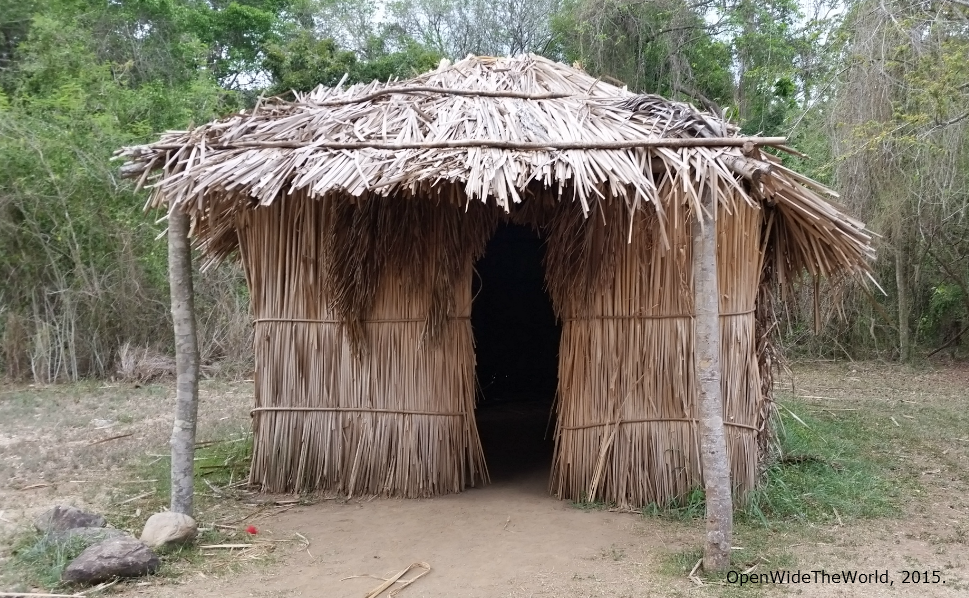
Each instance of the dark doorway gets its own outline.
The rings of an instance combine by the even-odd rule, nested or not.
[[[479,392],[476,416],[485,454],[493,481],[500,482],[525,476],[545,481],[550,467],[553,448],[553,423],[550,417],[557,385],[559,344],[561,331],[545,288],[543,260],[545,247],[537,234],[528,227],[502,223],[490,241],[483,257],[476,265],[477,274],[473,283],[474,299],[471,318],[474,331]]]

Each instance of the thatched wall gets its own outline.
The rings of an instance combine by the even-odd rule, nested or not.
[[[349,495],[370,494],[417,497],[456,492],[487,477],[474,418],[474,358],[470,320],[472,263],[479,257],[495,223],[483,210],[462,210],[452,203],[433,204],[430,200],[361,199],[355,203],[297,196],[239,213],[237,223],[242,261],[249,279],[255,323],[256,384],[254,418],[254,451],[250,482],[270,492],[313,490]]]
[[[690,223],[693,216],[672,186],[661,191],[672,194],[664,231],[651,209],[632,214],[622,202],[599,202],[600,214],[585,221],[577,211],[559,210],[548,233],[549,279],[556,308],[564,321],[560,359],[556,447],[551,483],[553,495],[574,500],[604,501],[626,507],[640,507],[652,503],[663,505],[681,499],[692,489],[702,485],[698,436],[696,379],[693,348],[694,337]],[[755,485],[769,395],[762,390],[755,308],[761,279],[763,211],[741,200],[723,202],[718,216],[722,381],[727,442],[733,482],[738,497]],[[657,241],[664,232],[671,244],[668,251]]]
[[[236,226],[251,291],[256,327],[256,397],[252,483],[270,491],[320,490],[330,493],[416,497],[455,492],[488,477],[474,420],[474,348],[470,324],[471,270],[494,230],[499,211],[479,203],[461,209],[453,198],[424,199],[344,198],[317,200],[296,196],[239,213]],[[601,500],[629,507],[676,501],[701,483],[697,436],[689,202],[674,199],[664,221],[649,208],[633,212],[621,201],[599,201],[594,218],[586,218],[575,205],[535,195],[510,217],[536,226],[547,241],[547,280],[557,314],[563,321],[559,375],[556,449],[551,482],[553,495],[576,500]],[[741,200],[721,202],[719,238],[724,403],[729,453],[737,496],[754,486],[763,441],[770,394],[761,373],[767,344],[758,333],[756,307],[763,269],[764,211]],[[669,250],[656,240],[666,236]]]

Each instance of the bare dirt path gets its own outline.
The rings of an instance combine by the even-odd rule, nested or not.
[[[343,579],[349,576],[367,574],[388,577],[414,562],[423,561],[431,565],[432,572],[401,593],[401,597],[587,596],[636,597],[655,595],[654,557],[678,546],[677,538],[686,535],[662,524],[646,524],[636,516],[605,512],[584,512],[546,496],[543,480],[536,484],[495,485],[453,496],[418,501],[388,500],[343,504],[329,502],[290,511],[262,524],[276,538],[292,538],[297,531],[311,540],[308,548],[283,557],[280,564],[239,578],[224,579],[209,587],[212,593],[232,597],[319,596],[360,597],[381,583],[374,578]]]

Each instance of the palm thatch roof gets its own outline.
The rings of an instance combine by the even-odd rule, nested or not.
[[[438,197],[460,202],[491,201],[505,210],[529,197],[545,193],[578,205],[587,213],[595,208],[595,199],[622,198],[631,211],[651,206],[662,220],[672,200],[657,191],[671,181],[686,192],[687,209],[698,211],[700,195],[711,190],[727,210],[738,197],[752,205],[773,207],[771,237],[775,277],[782,282],[805,271],[822,276],[867,272],[874,253],[865,226],[832,204],[836,193],[782,165],[777,157],[761,151],[762,146],[786,150],[783,138],[741,137],[737,127],[691,106],[650,95],[638,95],[596,79],[583,71],[532,54],[510,58],[472,57],[405,81],[318,88],[291,101],[275,98],[261,101],[254,109],[186,131],[168,131],[157,143],[120,149],[124,174],[154,188],[148,207],[184,210],[192,215],[196,241],[211,259],[221,259],[236,249],[235,214],[298,192],[317,198],[336,196]]]

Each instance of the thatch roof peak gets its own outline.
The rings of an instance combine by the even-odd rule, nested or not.
[[[783,138],[741,138],[736,126],[689,105],[652,95],[638,95],[600,80],[577,68],[532,55],[504,58],[472,56],[405,81],[318,88],[291,101],[275,98],[261,100],[254,109],[187,131],[167,132],[158,143],[122,149],[125,175],[150,180],[150,172],[160,169],[149,206],[186,210],[194,215],[196,235],[211,255],[224,255],[235,246],[226,215],[299,191],[314,196],[438,196],[460,201],[492,201],[506,210],[536,191],[579,203],[586,213],[595,201],[611,197],[624,200],[633,210],[652,205],[661,218],[670,199],[658,192],[664,181],[684,190],[690,208],[699,209],[699,195],[709,190],[728,204],[738,200],[780,206],[783,221],[799,231],[789,237],[791,266],[822,274],[865,270],[873,253],[863,224],[844,215],[824,198],[836,197],[832,191],[783,167],[774,156],[760,152],[760,146],[783,147]]]

